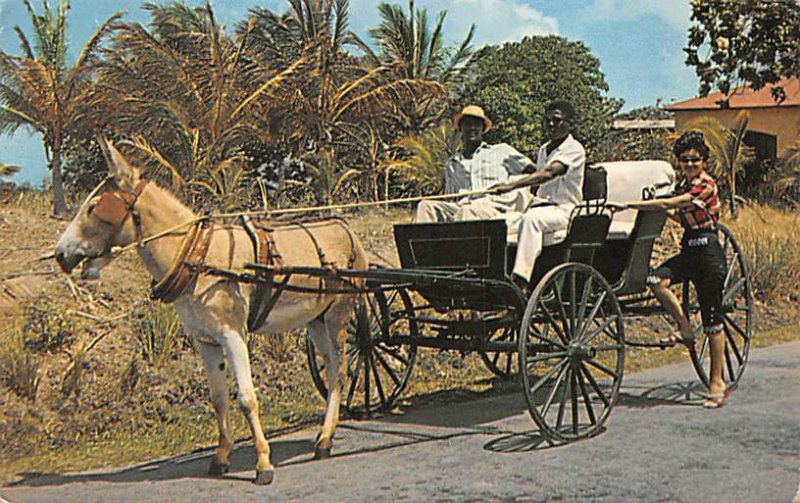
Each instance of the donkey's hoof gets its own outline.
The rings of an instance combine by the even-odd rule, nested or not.
[[[268,485],[272,483],[274,478],[274,469],[259,471],[256,472],[256,476],[254,482],[257,485]]]
[[[228,472],[230,467],[229,463],[221,463],[215,459],[212,459],[211,463],[210,463],[208,472],[210,476],[218,477],[223,475]]]
[[[315,454],[314,459],[318,460],[322,459],[326,459],[330,457],[332,448],[330,447],[319,447],[319,446],[315,448]]]

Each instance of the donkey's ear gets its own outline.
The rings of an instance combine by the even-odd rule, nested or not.
[[[119,187],[128,190],[133,190],[140,178],[140,172],[135,166],[131,165],[119,150],[109,141],[104,137],[99,137],[99,144],[107,163],[109,170],[109,174],[112,176]]]

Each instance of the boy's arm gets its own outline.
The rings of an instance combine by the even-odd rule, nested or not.
[[[500,194],[521,188],[543,184],[559,176],[564,175],[567,171],[567,166],[559,161],[554,161],[543,168],[520,178],[514,181],[495,185],[491,190],[496,193]]]

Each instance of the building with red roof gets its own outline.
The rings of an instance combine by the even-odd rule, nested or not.
[[[707,96],[689,99],[670,104],[663,108],[675,114],[675,125],[678,130],[683,129],[692,121],[701,117],[712,117],[728,128],[735,128],[737,114],[746,109],[749,115],[748,132],[744,142],[755,148],[757,158],[762,159],[776,159],[797,143],[800,130],[800,80],[796,77],[781,81],[773,85],[768,85],[756,91],[746,87],[737,88],[727,100],[723,93],[715,93]],[[783,88],[783,99],[777,102],[773,97],[773,90],[775,86]]]

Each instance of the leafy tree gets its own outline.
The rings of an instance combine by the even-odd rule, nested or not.
[[[686,63],[694,68],[700,80],[700,94],[706,96],[714,87],[727,95],[741,83],[759,89],[782,78],[797,75],[800,70],[800,3],[794,0],[692,0],[692,25],[688,32],[687,56]],[[775,87],[772,95],[778,102],[786,97],[781,88]]]
[[[462,101],[482,105],[493,119],[495,126],[488,136],[488,140],[508,142],[523,152],[535,153],[543,142],[542,121],[546,104],[556,99],[567,99],[574,105],[578,114],[577,128],[574,134],[592,154],[610,129],[612,119],[622,106],[622,101],[606,97],[608,86],[600,69],[600,62],[582,42],[574,42],[558,36],[534,36],[523,38],[521,42],[506,43],[502,47],[489,46],[479,51],[475,59],[475,77],[466,90]]]
[[[67,209],[62,177],[62,153],[65,141],[70,132],[92,127],[85,122],[88,113],[96,104],[96,96],[91,85],[91,75],[96,52],[102,39],[110,30],[113,22],[120,17],[120,12],[104,22],[87,42],[70,68],[66,63],[67,46],[66,37],[69,0],[61,0],[54,12],[46,0],[42,0],[43,14],[37,14],[29,0],[22,0],[30,16],[34,31],[33,46],[20,27],[14,27],[21,44],[23,56],[13,56],[0,51],[0,132],[12,133],[23,126],[42,134],[49,168],[52,174],[53,210],[56,216],[65,216]]]

